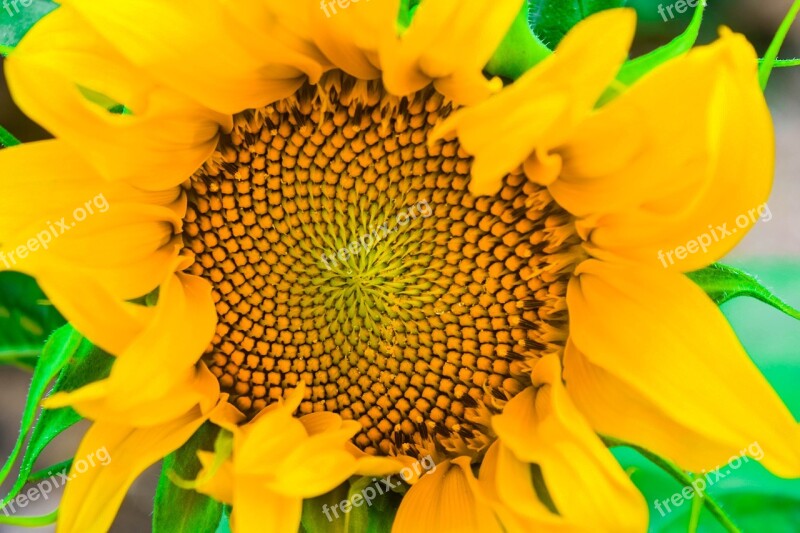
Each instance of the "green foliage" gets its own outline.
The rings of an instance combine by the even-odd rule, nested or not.
[[[786,38],[790,28],[800,12],[800,0],[796,0],[793,4],[776,33],[759,67],[759,80],[762,90],[766,89],[771,73],[775,65],[777,56]]]
[[[690,23],[681,34],[665,45],[625,63],[618,74],[616,87],[612,87],[604,96],[600,103],[604,103],[614,98],[617,92],[634,83],[643,76],[658,66],[687,52],[693,47],[697,40],[702,22],[705,9],[704,2],[699,2]]]
[[[568,31],[579,22],[593,14],[600,11],[625,6],[626,0],[530,0],[530,5],[528,21],[536,36],[551,49],[554,49]],[[602,42],[597,44],[602,47]]]
[[[6,148],[14,146],[21,144],[19,140],[7,130],[4,127],[0,126],[0,147]],[[2,51],[2,47],[0,47],[0,52]]]
[[[3,6],[0,10],[0,53],[6,55],[13,49],[32,26],[45,15],[58,7],[57,4],[48,0],[33,0],[27,7],[17,1],[15,6],[9,2],[7,8]]]
[[[0,472],[0,482],[5,480],[21,453],[26,440],[29,434],[30,439],[22,456],[19,473],[13,487],[0,504],[4,505],[16,496],[30,479],[42,474],[30,475],[36,460],[53,439],[82,418],[70,407],[42,411],[34,428],[33,420],[42,399],[50,384],[56,379],[51,392],[69,392],[107,376],[114,359],[109,355],[93,346],[69,325],[57,330],[47,342],[34,371],[31,385],[22,417],[20,435],[10,456]],[[51,473],[65,465],[60,464],[45,470]]]
[[[734,298],[745,296],[757,299],[771,306],[796,319],[800,319],[800,312],[787,304],[775,295],[754,276],[735,268],[717,263],[698,271],[688,273],[687,276],[704,290],[716,303],[720,305]]]
[[[202,468],[196,451],[213,449],[220,429],[210,423],[205,423],[187,443],[164,459],[154,503],[153,529],[154,533],[206,533],[214,533],[218,528],[222,517],[223,505],[209,497],[194,490],[182,488],[173,481],[174,475],[184,479],[195,479]]]
[[[35,364],[37,358],[49,335],[56,329],[64,325],[65,321],[55,309],[46,302],[46,297],[32,278],[16,272],[2,271],[0,275],[0,364],[8,364],[31,369]]]
[[[526,2],[520,11],[504,39],[486,66],[486,70],[489,74],[501,76],[513,80],[519,77],[551,53],[550,49],[533,33],[528,23],[529,2]]]
[[[732,295],[745,296],[736,290],[723,289],[719,293],[726,302],[723,310],[745,348],[761,371],[781,397],[796,419],[800,419],[800,366],[796,363],[800,344],[800,324],[767,306],[761,304],[761,298],[736,298]],[[782,479],[770,473],[756,461],[752,459],[704,490],[742,531],[795,532],[800,521],[800,479]],[[613,452],[626,470],[632,473],[632,479],[643,494],[650,510],[650,533],[684,533],[689,530],[692,510],[689,502],[662,514],[655,509],[655,500],[664,501],[681,490],[682,484],[639,453],[629,448],[613,448]],[[746,275],[759,281],[755,290],[771,293],[762,286],[767,283],[778,293],[794,297],[789,301],[796,306],[800,295],[800,268],[795,261],[750,261],[726,269],[756,273],[759,277]],[[699,532],[720,532],[725,530],[707,509],[703,509],[698,516]],[[702,391],[698,391],[698,402],[702,402]]]
[[[382,533],[390,531],[402,497],[400,493],[388,490],[381,495],[377,490],[372,477],[354,477],[327,494],[311,499],[305,500],[303,504],[302,527],[304,533]],[[343,514],[340,504],[344,501],[351,502],[350,512]],[[371,486],[372,492],[367,491],[365,495],[370,496],[370,503],[364,498],[365,492]],[[375,494],[375,498],[371,498],[371,493]],[[322,510],[326,506],[327,514]],[[360,503],[356,507],[353,503]]]

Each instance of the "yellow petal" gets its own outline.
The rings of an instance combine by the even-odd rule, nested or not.
[[[385,40],[380,52],[380,60],[387,91],[397,95],[407,95],[419,90],[432,82],[449,98],[460,104],[474,103],[476,99],[488,97],[490,86],[480,73],[501,42],[523,4],[522,0],[508,0],[461,2],[457,0],[428,0],[419,6],[407,31],[400,37],[391,36]],[[465,85],[450,83],[451,78],[456,78]]]
[[[305,0],[300,4],[304,4],[309,13],[310,30],[313,41],[333,65],[351,75],[361,79],[375,79],[380,77],[378,50],[381,39],[387,35],[395,33],[400,4],[399,0],[360,1],[346,0],[340,2],[334,1]]]
[[[255,6],[253,2],[223,2],[206,0],[194,1],[185,0],[165,2],[157,0],[110,0],[101,4],[90,0],[65,0],[62,4],[72,7],[130,61],[161,83],[189,96],[212,109],[228,114],[263,106],[290,95],[303,83],[306,73],[319,77],[320,66],[273,38],[274,16],[265,6]]]
[[[68,482],[59,508],[58,533],[100,533],[108,531],[128,489],[137,477],[150,466],[185,443],[204,421],[198,409],[178,419],[164,424],[143,429],[135,429],[123,424],[102,422],[93,424],[86,433],[77,451]],[[91,465],[90,458],[94,458],[95,464]],[[105,456],[108,460],[100,462]]]
[[[0,252],[0,266],[22,271],[37,277],[46,272],[51,282],[58,283],[58,273],[64,273],[73,279],[83,276],[102,285],[118,299],[131,299],[148,293],[165,277],[177,252],[175,233],[179,230],[186,201],[178,187],[158,192],[147,192],[122,183],[107,183],[63,141],[44,141],[7,149],[0,152],[0,174],[7,191],[0,200]],[[80,287],[61,286],[63,293]]]
[[[582,531],[574,522],[570,522],[548,510],[540,500],[535,490],[530,464],[521,460],[506,446],[498,440],[490,446],[481,464],[479,482],[482,493],[490,501],[504,528],[510,533],[528,533],[532,531],[573,532]]]
[[[482,533],[501,532],[502,530],[489,504],[475,493],[476,484],[467,458],[457,458],[455,461],[448,460],[439,464],[410,488],[402,500],[392,527],[392,533],[400,533],[425,531],[469,533]]]
[[[264,487],[257,479],[239,478],[234,491],[233,510],[231,516],[231,529],[237,533],[298,533],[302,512],[302,498],[288,497],[266,491]]]
[[[772,181],[774,162],[774,142],[771,119],[758,84],[756,54],[742,36],[727,33],[713,45],[700,48],[652,72],[585,123],[563,149],[564,167],[560,177],[549,189],[558,203],[577,216],[597,215],[583,225],[590,234],[590,250],[600,258],[619,257],[664,268],[691,271],[715,262],[736,245],[762,213],[757,210],[767,199]]]
[[[197,474],[197,491],[210,496],[218,501],[231,505],[233,502],[233,492],[235,484],[235,479],[231,460],[224,461],[216,470],[213,475],[209,477],[209,473],[216,461],[216,457],[213,452],[205,451],[197,451],[197,455],[202,467],[201,471]]]
[[[296,443],[294,449],[273,466],[273,474],[275,479],[268,484],[269,488],[283,495],[304,498],[314,497],[327,493],[345,481],[356,472],[357,460],[351,455],[344,445],[362,428],[357,422],[348,421],[352,423],[347,425],[341,430],[328,432],[310,437]]]
[[[578,123],[586,117],[617,72],[627,55],[635,27],[635,16],[631,9],[614,9],[600,12],[582,21],[567,34],[554,53],[497,95],[478,105],[461,109],[441,125],[434,136],[456,131],[465,150],[475,156],[471,186],[477,194],[491,193],[499,189],[501,180],[508,171],[525,162],[528,157],[538,151],[546,155],[549,149],[559,146]],[[530,178],[535,179],[540,175],[529,172]]]
[[[184,382],[187,376],[194,373],[196,364],[212,340],[217,322],[217,315],[212,296],[209,282],[199,277],[178,273],[171,277],[162,285],[156,310],[152,320],[147,327],[118,358],[109,377],[110,401],[121,410],[134,405],[165,398],[167,392],[177,384]]]
[[[126,424],[133,427],[145,427],[159,425],[178,418],[199,405],[204,413],[220,400],[219,384],[217,380],[203,364],[189,374],[186,381],[178,383],[161,397],[154,400],[143,400],[123,409],[108,400],[114,394],[113,383],[106,379],[91,383],[72,392],[58,393],[45,399],[43,406],[47,408],[72,407],[84,417],[96,421],[111,423],[117,423],[121,420],[125,420]]]
[[[561,368],[557,356],[549,355],[537,363],[533,370],[534,387],[529,387],[510,401],[501,414],[493,418],[492,424],[503,446],[508,446],[519,460],[539,465],[549,493],[560,515],[582,527],[594,527],[607,531],[643,531],[647,529],[648,516],[646,504],[636,488],[610,453],[569,399],[561,379]]]
[[[220,126],[231,127],[230,117],[209,110],[174,91],[158,85],[148,75],[131,65],[69,8],[62,6],[45,17],[29,32],[5,62],[9,86],[16,103],[31,117],[83,155],[107,179],[127,181],[139,187],[152,190],[169,189],[186,180],[216,147]],[[134,115],[112,114],[85,96],[87,90],[130,107]],[[149,28],[151,24],[135,25],[128,21],[128,28]],[[187,62],[175,64],[176,69]]]
[[[800,427],[744,351],[723,315],[701,289],[681,275],[657,270],[632,269],[591,260],[579,266],[568,290],[571,341],[575,345],[568,348],[565,361],[565,376],[569,395],[598,432],[640,445],[675,461],[688,471],[712,470],[757,441],[763,449],[763,465],[780,476],[800,477]]]

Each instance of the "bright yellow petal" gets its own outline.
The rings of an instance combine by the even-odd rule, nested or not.
[[[780,476],[800,477],[800,427],[744,351],[723,315],[701,289],[681,275],[657,270],[632,269],[591,260],[579,266],[568,290],[571,342],[565,361],[565,376],[569,395],[598,432],[640,445],[675,461],[684,468],[694,471],[713,469],[757,441],[763,449],[763,465]]]
[[[635,16],[631,9],[614,9],[600,12],[582,21],[566,35],[554,53],[499,94],[476,106],[464,108],[454,114],[438,128],[434,138],[451,131],[456,131],[464,149],[475,157],[471,186],[477,194],[489,194],[499,190],[500,181],[509,170],[521,164],[537,150],[546,153],[548,149],[556,147],[566,139],[572,128],[587,116],[603,92],[613,79],[627,55],[635,27]]]
[[[68,483],[59,508],[58,533],[99,533],[108,531],[128,489],[137,477],[150,466],[185,443],[204,421],[198,409],[178,419],[164,424],[143,429],[135,429],[126,425],[103,422],[93,424],[84,437],[77,451]],[[98,458],[98,453],[109,458],[104,465]],[[82,465],[89,465],[85,470]],[[94,465],[89,464],[93,458]]]
[[[168,391],[178,384],[185,382],[195,371],[195,366],[210,343],[215,332],[217,317],[209,282],[199,277],[178,273],[171,277],[162,285],[154,316],[148,326],[118,358],[109,377],[110,402],[120,410],[139,404],[166,398]]]
[[[492,424],[503,446],[508,446],[519,460],[539,465],[548,490],[560,515],[582,527],[594,527],[606,531],[646,531],[648,519],[647,507],[642,497],[620,466],[569,399],[561,379],[561,367],[557,356],[550,354],[536,364],[533,373],[534,385],[516,396],[506,405],[502,414],[493,418]]]
[[[549,189],[558,203],[577,216],[598,215],[583,223],[586,232],[590,232],[590,248],[597,257],[621,257],[646,264],[686,271],[697,270],[719,259],[737,244],[759,217],[757,210],[767,199],[771,186],[774,164],[774,137],[770,115],[758,84],[756,54],[743,36],[727,33],[711,46],[700,48],[655,70],[581,126],[574,139],[563,148],[564,167],[560,177]]]
[[[433,82],[438,90],[459,104],[470,104],[489,96],[492,85],[482,77],[481,71],[502,41],[523,4],[522,0],[506,0],[461,2],[457,0],[428,0],[419,6],[407,31],[400,37],[391,36],[385,40],[381,49],[380,60],[386,87],[389,92],[398,95],[407,95],[419,90]],[[461,83],[451,83],[456,79]]]
[[[362,79],[375,79],[380,77],[378,50],[380,42],[388,34],[393,34],[396,30],[396,21],[399,11],[400,0],[362,0],[357,2],[349,1],[345,9],[337,2],[321,2],[317,0],[304,0],[300,2],[309,11],[310,30],[313,41],[333,65],[353,76]]]
[[[109,292],[119,299],[131,299],[148,293],[166,277],[177,251],[175,234],[179,231],[186,201],[179,187],[157,192],[146,192],[122,183],[107,183],[63,141],[44,141],[6,149],[0,153],[0,180],[7,191],[0,200],[0,239],[3,254],[0,258],[0,267],[23,271],[34,276],[47,272],[51,281],[57,282],[57,272],[63,272],[74,278],[82,275],[106,287]]]
[[[113,383],[106,379],[92,383],[72,392],[61,392],[45,399],[43,406],[47,408],[56,408],[70,405],[83,416],[91,420],[110,423],[117,423],[121,420],[125,420],[126,424],[133,427],[145,427],[159,425],[178,418],[199,405],[204,413],[220,400],[219,384],[217,380],[204,365],[199,365],[185,381],[175,385],[161,397],[154,400],[145,400],[123,409],[108,400],[114,394]]]
[[[144,328],[152,313],[151,309],[122,301],[110,295],[108,290],[89,276],[79,275],[63,270],[54,277],[49,274],[37,274],[37,282],[59,312],[84,336],[97,346],[113,355],[120,354]]]
[[[266,491],[263,485],[255,479],[239,478],[234,492],[233,509],[231,517],[231,529],[237,533],[297,533],[300,527],[302,511],[302,498],[288,497]]]
[[[202,467],[197,476],[198,483],[197,487],[197,491],[210,496],[218,501],[231,505],[233,502],[233,492],[235,484],[235,480],[232,461],[230,459],[223,462],[216,470],[213,475],[209,478],[209,470],[213,468],[216,460],[216,456],[213,452],[205,451],[198,451],[197,455]]]
[[[455,113],[433,132],[434,139],[451,131],[456,131],[463,148],[475,157],[470,188],[475,194],[493,194],[499,190],[502,178],[512,169],[539,153],[546,154],[547,150],[558,146],[577,123],[585,118],[616,74],[628,53],[636,22],[633,11],[626,9],[613,9],[596,14],[581,22],[566,35],[553,54],[497,95],[474,107],[469,107]],[[547,180],[541,180],[542,174],[528,172],[530,178],[546,185],[555,178],[560,169],[557,165],[555,172],[550,172]],[[596,46],[600,40],[604,46]]]
[[[70,145],[96,167],[106,179],[125,180],[139,187],[152,190],[169,189],[185,181],[216,148],[220,127],[231,127],[230,117],[209,110],[174,91],[158,85],[146,74],[131,65],[69,8],[61,7],[42,19],[25,37],[6,61],[6,72],[10,89],[15,100],[25,113]],[[86,90],[130,107],[132,115],[113,114],[86,98]],[[143,28],[151,25],[135,25],[128,21],[128,28]],[[175,64],[176,69],[187,63]]]
[[[482,492],[491,503],[503,526],[510,533],[528,533],[532,531],[575,532],[582,531],[577,525],[551,512],[540,500],[535,490],[530,464],[521,460],[506,446],[498,440],[490,446],[482,462],[479,475],[479,482]]]
[[[253,2],[223,2],[211,0],[190,1],[186,0],[164,2],[157,0],[111,0],[100,3],[90,0],[65,0],[63,4],[72,7],[128,59],[161,83],[191,97],[212,109],[229,114],[260,107],[290,95],[303,83],[306,74],[319,78],[321,67],[310,58],[302,56],[273,38],[274,14],[263,5],[255,6]]]
[[[392,533],[415,533],[421,531],[433,531],[445,533],[481,533],[502,532],[501,528],[490,505],[474,492],[477,486],[469,464],[469,459],[463,457],[442,462],[410,488],[402,500],[392,527]]]

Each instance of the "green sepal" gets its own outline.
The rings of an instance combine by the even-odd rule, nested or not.
[[[114,358],[91,344],[68,324],[55,332],[46,344],[33,375],[32,382],[22,419],[20,436],[14,449],[0,473],[0,480],[4,480],[16,462],[26,437],[30,432],[30,439],[21,460],[18,476],[9,494],[0,502],[0,506],[4,505],[18,494],[30,479],[34,464],[41,453],[53,439],[83,418],[70,407],[42,410],[32,432],[31,428],[34,416],[49,385],[57,375],[52,393],[73,391],[87,384],[108,376]],[[63,463],[50,468],[61,468]]]
[[[743,271],[723,264],[716,263],[699,271],[687,273],[688,277],[703,289],[714,302],[720,305],[734,298],[746,296],[757,299],[796,319],[800,319],[800,312],[783,301],[775,295],[754,276]]]
[[[530,0],[530,6],[528,20],[531,28],[541,42],[553,50],[572,27],[593,14],[604,10],[621,7],[626,4],[626,0]],[[596,44],[602,47],[602,42]]]
[[[529,2],[526,1],[505,37],[485,68],[489,74],[503,77],[508,79],[515,80],[553,52],[535,35],[528,24]]]
[[[688,26],[681,34],[665,45],[625,63],[617,76],[617,86],[629,86],[646,74],[664,63],[688,52],[696,43],[702,23],[705,7],[704,2],[699,2]],[[614,97],[616,91],[612,86],[601,101],[606,102]]]
[[[57,4],[48,0],[33,0],[29,5],[24,6],[19,2],[16,3],[18,10],[13,7],[11,2],[3,3],[0,9],[0,53],[7,56],[36,22],[59,6]]]
[[[15,365],[29,370],[34,367],[37,359],[49,335],[54,331],[64,325],[65,321],[53,306],[45,303],[46,298],[33,279],[25,275],[16,272],[0,271],[0,364]]]
[[[420,0],[401,0],[397,21],[398,28],[400,29],[401,33],[407,29],[410,25],[414,15],[420,4]]]
[[[206,533],[215,533],[218,529],[223,513],[223,504],[203,494],[191,489],[182,488],[173,481],[176,476],[183,479],[195,479],[202,468],[197,455],[197,450],[213,450],[221,429],[207,421],[182,447],[164,458],[154,502],[153,533]]]

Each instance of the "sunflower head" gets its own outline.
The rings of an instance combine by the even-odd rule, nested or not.
[[[773,162],[771,124],[757,80],[755,52],[743,38],[727,31],[712,45],[681,54],[662,52],[660,64],[626,63],[635,23],[631,10],[607,10],[579,23],[551,52],[529,31],[526,2],[425,0],[420,6],[390,0],[287,3],[269,0],[178,2],[69,0],[35,26],[6,63],[10,86],[20,106],[52,132],[57,139],[0,152],[0,168],[12,171],[15,188],[42,196],[24,224],[10,217],[2,229],[15,244],[88,191],[105,194],[109,208],[103,219],[77,225],[53,247],[20,265],[83,335],[114,357],[110,370],[67,388],[60,380],[46,407],[70,406],[93,423],[78,453],[105,446],[114,466],[73,477],[64,496],[59,523],[61,532],[107,529],[130,483],[153,462],[168,456],[155,516],[159,529],[174,527],[172,503],[190,495],[210,510],[192,517],[196,530],[213,529],[227,504],[233,531],[294,531],[315,521],[339,495],[350,499],[378,479],[399,503],[392,531],[644,531],[648,521],[644,500],[605,443],[626,441],[698,472],[757,438],[764,446],[764,464],[781,475],[800,475],[800,429],[753,365],[714,303],[682,273],[707,266],[728,251],[744,233],[717,241],[682,262],[660,266],[658,251],[668,250],[767,198]],[[700,384],[719,393],[697,405],[686,400]],[[681,90],[693,98],[666,99],[669,90]],[[752,397],[739,395],[739,383],[747,383]]]

